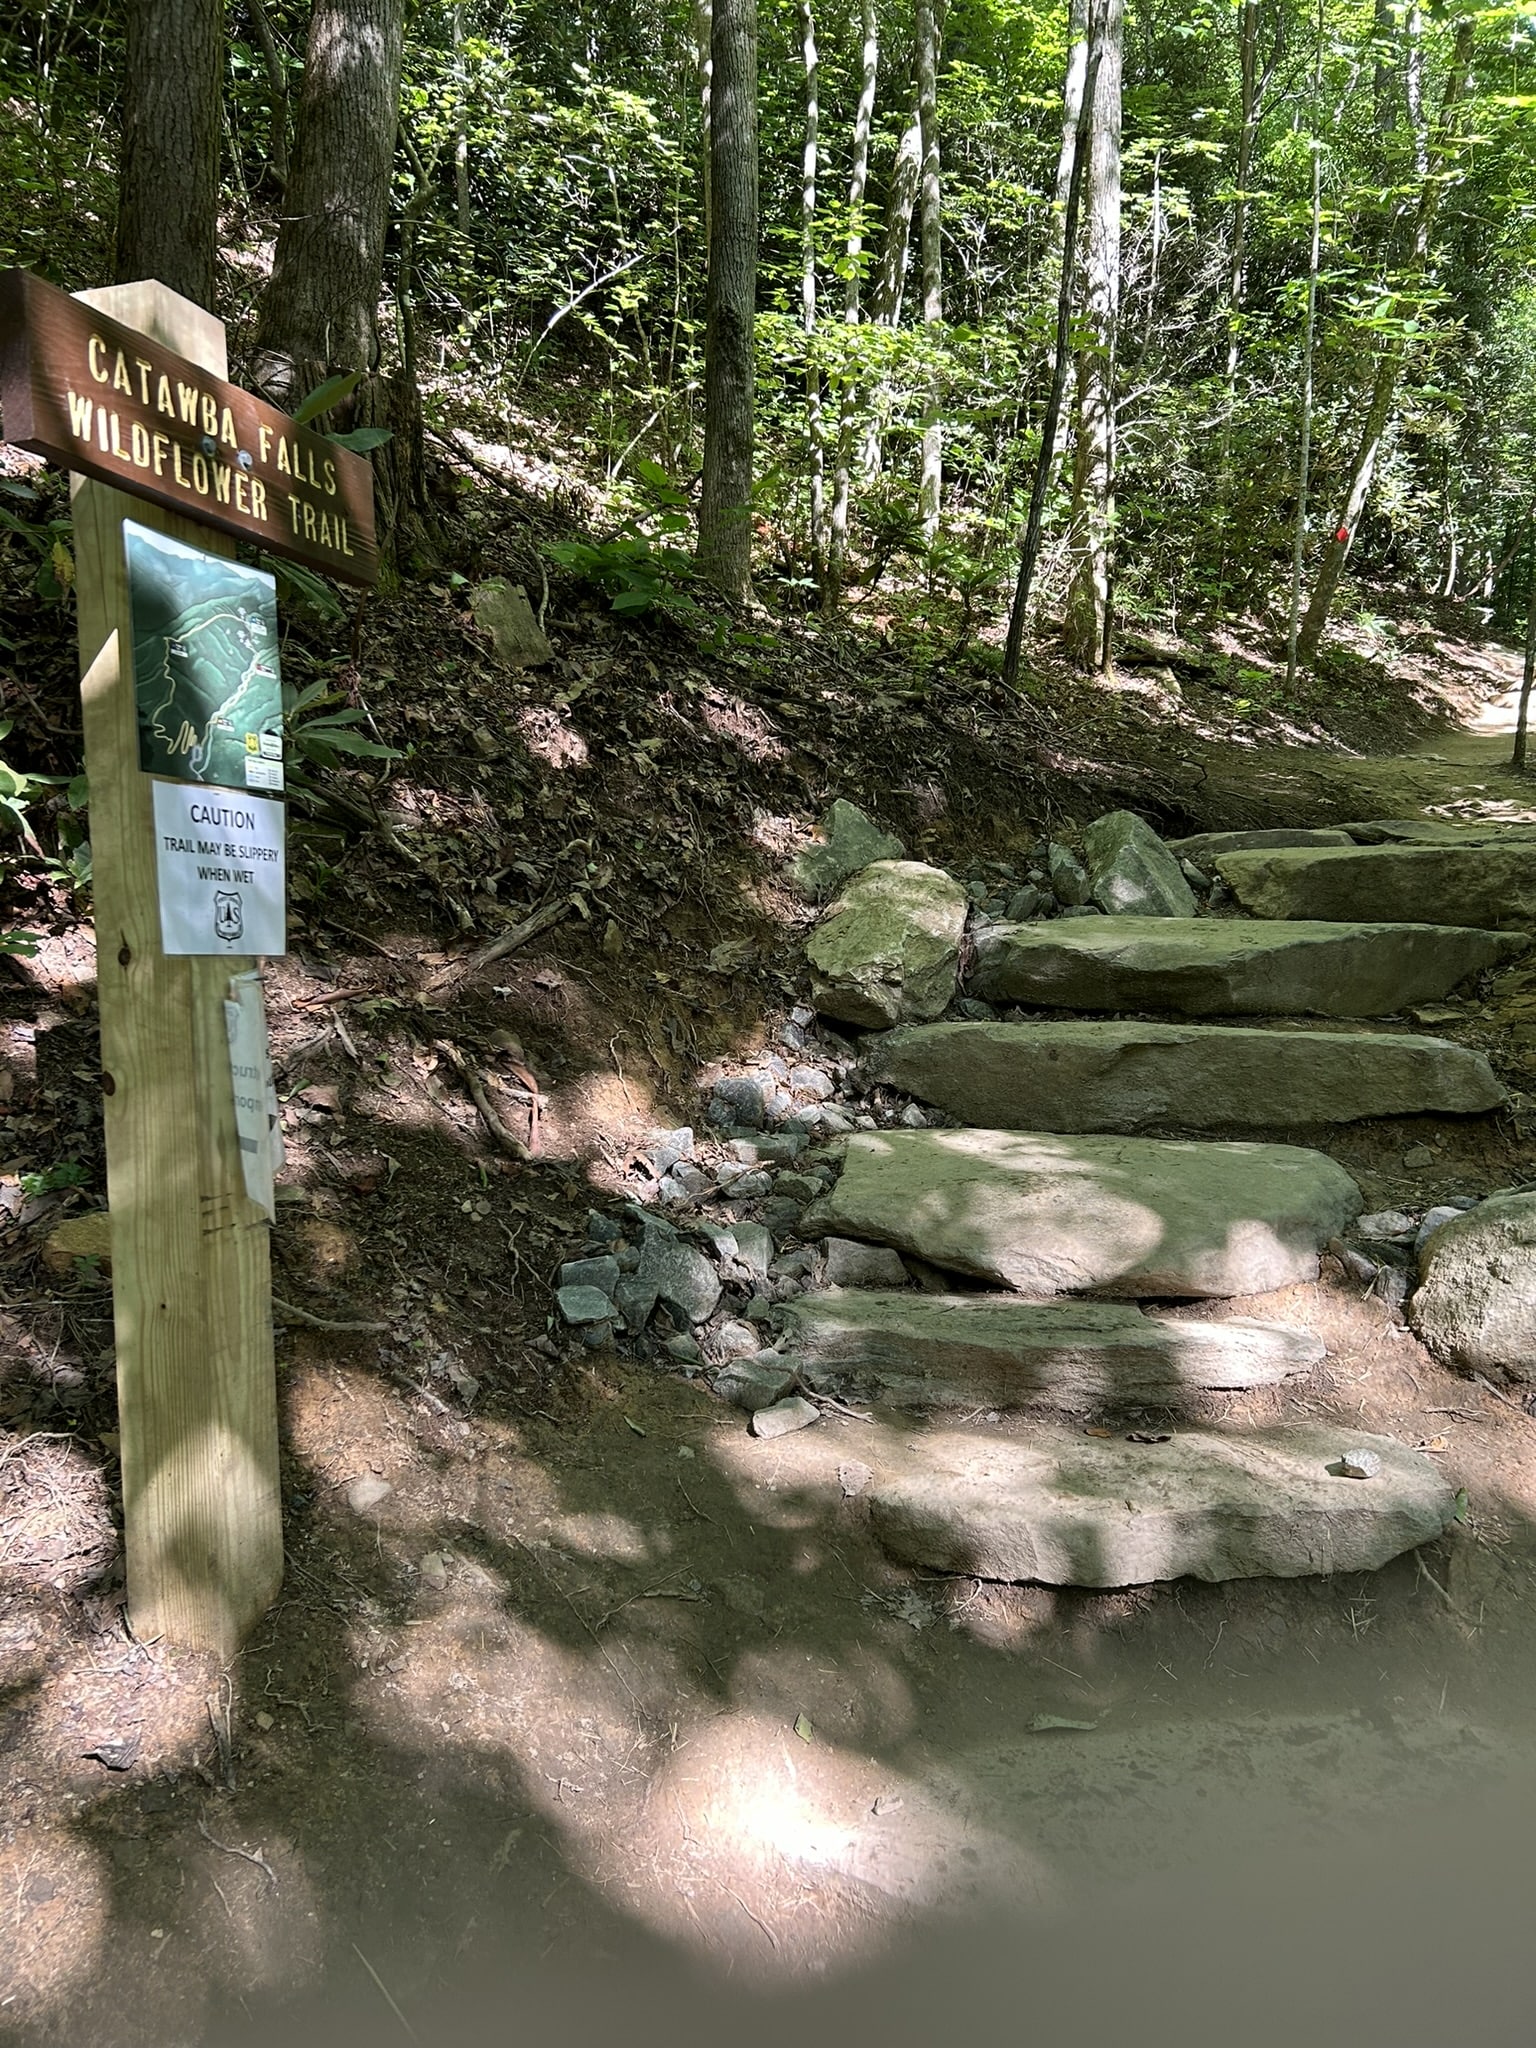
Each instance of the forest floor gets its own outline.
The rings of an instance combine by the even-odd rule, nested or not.
[[[1507,1965],[1529,1820],[1511,1792],[1536,1762],[1536,1422],[1514,1398],[1448,1373],[1344,1274],[1255,1306],[1316,1324],[1328,1363],[1262,1400],[1425,1444],[1471,1502],[1465,1522],[1431,1551],[1370,1576],[1076,1594],[923,1579],[888,1562],[835,1475],[868,1430],[919,1424],[824,1416],[815,1457],[755,1439],[701,1387],[549,1334],[550,1281],[592,1200],[624,1191],[647,1131],[697,1120],[712,1063],[749,1057],[798,999],[806,911],[783,886],[782,860],[832,795],[865,802],[920,855],[967,874],[1124,803],[1169,831],[1394,815],[1536,817],[1536,789],[1499,767],[1517,662],[1451,612],[1359,636],[1329,681],[1287,701],[1259,644],[1140,641],[1112,687],[1043,671],[1031,698],[1009,699],[977,659],[921,657],[872,603],[848,632],[747,620],[713,638],[660,618],[621,628],[570,588],[550,595],[551,667],[500,670],[449,578],[343,621],[301,620],[284,652],[290,675],[323,674],[408,755],[381,800],[386,836],[295,814],[293,950],[268,987],[289,1154],[273,1243],[277,1295],[356,1334],[278,1318],[288,1580],[232,1667],[129,1634],[122,1605],[109,1285],[90,1261],[50,1273],[40,1247],[55,1221],[103,1201],[90,931],[56,877],[38,870],[19,911],[45,944],[0,987],[0,1071],[12,1132],[0,1171],[0,1746],[0,2037],[109,2044],[360,2038],[576,2038],[616,2001],[626,2033],[945,2032],[981,1989],[1093,2038],[1180,2010],[1184,2040],[1233,2039],[1233,2007],[1262,1975],[1268,2017],[1245,2010],[1242,2039],[1292,2038],[1324,1969],[1335,2028],[1378,2039],[1404,1997],[1403,2040],[1491,2039],[1463,2017]],[[1536,976],[1515,966],[1445,1029],[1490,1053],[1515,1095],[1494,1124],[1417,1118],[1329,1140],[1377,1208],[1530,1177]],[[490,1146],[443,1043],[492,1073],[515,1060],[546,1095],[538,1157],[520,1164]],[[16,711],[43,764],[70,743],[70,648],[41,613]],[[538,584],[536,507],[518,496],[476,529],[465,567]],[[564,917],[484,974],[454,974],[470,947],[551,905]],[[25,1194],[20,1176],[77,1160],[84,1185]],[[1426,1988],[1424,1912],[1434,1897],[1439,1973]],[[364,1513],[346,1495],[370,1475],[392,1490]]]

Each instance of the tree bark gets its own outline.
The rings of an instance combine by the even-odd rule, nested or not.
[[[1309,258],[1303,350],[1303,366],[1297,476],[1297,491],[1287,645],[1287,690],[1293,688],[1298,667],[1302,577],[1310,475],[1310,451],[1313,411],[1316,314],[1320,259],[1321,201],[1321,145],[1315,137],[1311,140],[1311,198]],[[1313,103],[1316,111],[1322,64],[1324,0],[1318,0],[1319,17]]]
[[[851,327],[859,324],[861,305],[861,269],[870,144],[878,78],[879,48],[876,0],[862,0],[861,89],[854,120],[849,190],[849,222],[846,246],[847,277],[845,281],[844,318]],[[828,538],[828,570],[824,590],[824,609],[834,609],[839,595],[846,552],[854,439],[856,431],[859,392],[853,377],[845,376],[842,382],[839,427]]]
[[[695,80],[700,114],[700,169],[703,219],[706,249],[710,246],[712,227],[711,134],[712,71],[712,0],[690,0],[694,55]]]
[[[922,177],[923,154],[921,116],[914,110],[898,146],[888,189],[882,245],[871,306],[872,322],[894,330],[899,325],[904,296],[911,225]]]
[[[261,49],[268,82],[269,112],[269,171],[271,179],[280,193],[285,189],[289,173],[289,97],[285,61],[263,0],[247,0],[247,8]]]
[[[1073,61],[1069,55],[1066,94],[1076,101],[1078,133],[1074,141],[1063,219],[1062,256],[1058,286],[1057,322],[1052,379],[1044,418],[1005,649],[1004,682],[1016,689],[1028,608],[1041,539],[1045,501],[1056,462],[1057,437],[1071,362],[1070,337],[1076,243],[1084,164],[1100,61],[1096,55],[1073,85]]]
[[[1120,150],[1123,55],[1123,0],[1101,0],[1094,24],[1093,51],[1098,60],[1095,96],[1088,136],[1087,203],[1082,311],[1087,336],[1077,358],[1072,526],[1074,567],[1067,605],[1065,641],[1071,657],[1085,667],[1100,668],[1107,664],[1110,617],[1110,539],[1114,516],[1113,471],[1114,362],[1119,298],[1121,187]]]
[[[937,108],[937,76],[944,0],[918,0],[916,13],[919,119],[922,154],[920,204],[920,240],[923,324],[937,328],[943,321],[940,147]],[[942,425],[937,391],[931,392],[924,409],[921,456],[920,510],[924,540],[930,547],[938,536],[942,506]]]
[[[1524,772],[1527,766],[1528,732],[1533,686],[1536,682],[1536,538],[1528,548],[1528,594],[1525,633],[1523,677],[1518,706],[1517,724],[1510,764],[1518,772]]]
[[[809,530],[812,573],[819,594],[825,592],[828,554],[825,491],[825,441],[820,368],[814,355],[817,314],[817,283],[815,237],[819,127],[818,56],[811,0],[799,0],[805,87],[805,121],[802,163],[801,210],[802,252],[801,293],[802,326],[807,350],[805,384],[809,462]]]
[[[259,384],[276,401],[290,407],[333,372],[374,371],[380,358],[378,320],[396,134],[405,0],[315,0],[310,22],[293,162],[269,285],[256,333]]]
[[[129,0],[126,12],[123,109],[114,272],[117,283],[154,279],[211,311],[215,308],[220,145],[221,76],[225,36],[225,0]]]
[[[455,191],[457,228],[461,235],[468,236],[472,223],[472,204],[468,152],[468,112],[466,78],[463,55],[463,8],[456,5],[452,11],[451,24],[455,78],[455,99],[453,121]]]
[[[704,377],[704,448],[697,555],[700,572],[727,595],[746,602],[751,596],[751,501],[754,451],[755,307],[758,251],[757,0],[714,0],[711,41],[712,63],[710,156],[712,190]]]

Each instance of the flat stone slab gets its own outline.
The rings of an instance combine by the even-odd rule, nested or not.
[[[833,1234],[889,1244],[937,1266],[1039,1298],[1078,1292],[1121,1298],[1242,1296],[1317,1278],[1319,1250],[1363,1210],[1362,1196],[1350,1176],[1322,1153],[1293,1146],[976,1130],[855,1132],[846,1142],[844,1171],[836,1186],[806,1212],[799,1228],[805,1237]]]
[[[1353,821],[1341,828],[1354,842],[1362,844],[1384,844],[1388,843],[1450,845],[1520,841],[1536,841],[1536,824],[1520,821],[1501,822],[1497,820],[1420,820]]]
[[[1159,1445],[1089,1437],[1064,1426],[1044,1425],[1021,1440],[960,1431],[930,1433],[898,1460],[888,1458],[869,1491],[872,1525],[885,1548],[901,1562],[985,1579],[1112,1588],[1189,1576],[1207,1581],[1266,1576],[1285,1577],[1369,1570],[1443,1534],[1455,1518],[1455,1491],[1429,1458],[1392,1439],[1317,1425],[1232,1434],[1190,1429]],[[1381,1461],[1375,1477],[1354,1480],[1333,1472],[1343,1453],[1363,1450]]]
[[[967,985],[971,993],[990,999],[1051,1008],[1168,1010],[1190,1015],[1277,1015],[1372,1016],[1392,1014],[1410,1003],[1438,1000],[1468,976],[1521,950],[1511,934],[1428,923],[1272,922],[1229,919],[1106,918],[986,926],[975,933],[976,957]]]
[[[957,1022],[902,1028],[882,1036],[865,1060],[868,1075],[978,1126],[1060,1132],[1245,1131],[1416,1114],[1478,1114],[1503,1105],[1506,1094],[1482,1054],[1440,1039],[1421,1036],[1117,1022]]]
[[[1536,841],[1463,844],[1383,844],[1345,848],[1279,849],[1236,853],[1220,857],[1213,865],[1244,908],[1259,917],[1340,920],[1419,920],[1462,927],[1536,929]]]
[[[1297,1326],[1248,1318],[1196,1322],[1149,1315],[1128,1304],[1100,1302],[1023,1302],[1012,1296],[835,1291],[799,1297],[785,1307],[785,1335],[805,1382],[820,1391],[908,1407],[1012,1407],[1044,1401],[1068,1409],[1091,1409],[1123,1403],[1166,1403],[1196,1389],[1237,1389],[1273,1384],[1318,1362],[1326,1353],[1321,1340]]]
[[[1224,853],[1275,847],[1306,846],[1345,846],[1356,843],[1350,831],[1344,828],[1293,828],[1280,827],[1204,832],[1167,842],[1170,852],[1198,867]]]

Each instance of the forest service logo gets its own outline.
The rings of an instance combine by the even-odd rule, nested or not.
[[[241,938],[244,929],[242,896],[240,892],[218,890],[214,896],[214,921],[216,937],[226,944],[233,944]]]

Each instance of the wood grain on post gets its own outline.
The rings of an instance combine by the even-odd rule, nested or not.
[[[230,1655],[278,1591],[283,1569],[267,1221],[244,1192],[223,1008],[230,976],[253,965],[248,958],[166,957],[161,952],[151,779],[140,770],[130,606],[122,527],[125,516],[211,553],[233,554],[233,544],[207,528],[77,475],[73,496],[86,770],[89,780],[129,1616],[135,1634]],[[85,301],[221,376],[226,366],[224,329],[208,312],[153,282],[85,292]]]

